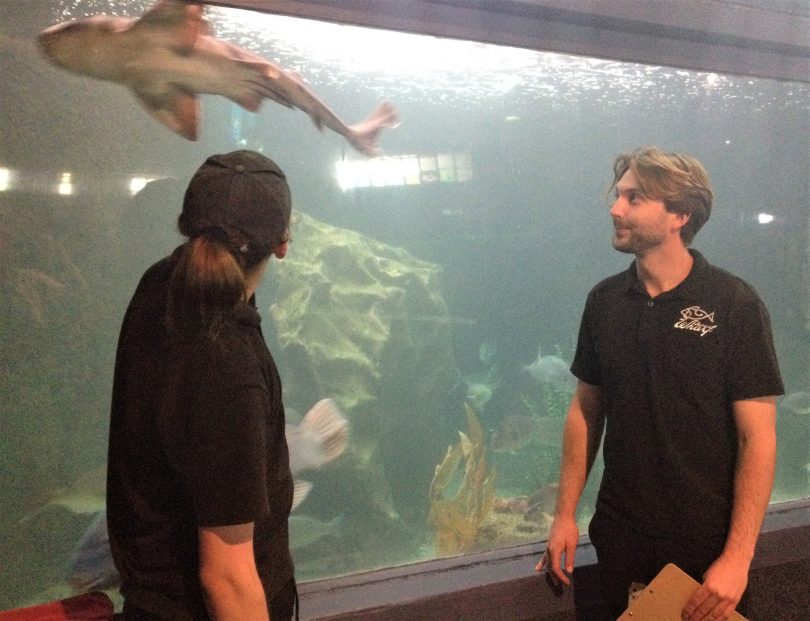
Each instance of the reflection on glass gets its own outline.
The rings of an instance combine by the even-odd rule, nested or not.
[[[334,25],[221,8],[207,8],[216,35],[300,73],[343,119],[357,120],[383,98],[399,106],[402,125],[382,135],[385,157],[367,160],[347,149],[338,135],[316,132],[305,114],[268,102],[255,114],[219,97],[203,97],[200,138],[196,144],[177,137],[149,117],[125,88],[69,74],[46,64],[30,37],[48,24],[98,12],[138,16],[150,2],[54,0],[33,11],[12,0],[0,0],[7,18],[0,22],[5,114],[0,143],[0,273],[4,293],[0,322],[0,501],[1,609],[68,594],[65,567],[74,546],[103,504],[108,406],[117,329],[140,273],[178,243],[172,228],[189,175],[209,153],[248,147],[270,154],[289,175],[296,211],[294,245],[257,295],[266,339],[280,367],[291,420],[322,398],[333,397],[351,421],[352,436],[345,456],[309,476],[314,490],[292,517],[298,578],[306,580],[544,539],[553,507],[563,421],[574,383],[567,374],[586,292],[598,280],[625,267],[628,259],[612,251],[605,195],[615,154],[647,143],[694,154],[708,166],[718,197],[716,211],[695,244],[712,262],[746,278],[769,306],[788,395],[780,404],[780,455],[774,501],[810,494],[810,350],[807,346],[808,305],[807,228],[810,97],[807,85],[594,59]],[[583,526],[590,516],[595,489],[589,485],[580,511]]]

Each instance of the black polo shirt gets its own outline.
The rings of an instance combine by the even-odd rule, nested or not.
[[[164,619],[207,619],[199,581],[197,528],[254,522],[254,554],[268,602],[293,576],[288,544],[287,522],[292,500],[292,479],[285,436],[280,378],[260,331],[260,317],[252,305],[226,319],[214,341],[207,338],[169,339],[163,323],[169,281],[178,253],[147,270],[127,310],[119,339],[112,401],[108,463],[107,513],[111,548],[121,578],[125,603]]]
[[[583,316],[572,372],[584,382],[601,387],[607,419],[603,449],[605,469],[597,500],[597,511],[628,522],[641,531],[653,535],[697,536],[726,533],[730,520],[738,439],[731,409],[733,401],[782,394],[783,388],[776,360],[768,313],[755,291],[742,280],[708,263],[699,252],[690,251],[695,261],[689,276],[674,289],[651,299],[638,279],[635,261],[627,271],[601,281],[590,291]]]

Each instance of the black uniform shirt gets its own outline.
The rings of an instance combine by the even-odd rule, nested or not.
[[[202,526],[224,526],[254,521],[254,555],[268,602],[293,576],[286,526],[292,500],[292,479],[284,430],[284,415],[278,371],[260,333],[260,317],[252,305],[226,319],[214,341],[205,337],[169,340],[163,323],[168,284],[175,262],[174,256],[151,267],[143,277],[126,313],[119,340],[113,393],[108,464],[107,512],[111,549],[121,577],[125,603],[166,619],[207,619],[200,587],[197,529]]]
[[[690,251],[695,261],[689,276],[674,289],[651,299],[637,277],[635,262],[627,271],[601,281],[590,291],[582,320],[572,372],[584,382],[601,387],[607,419],[603,449],[605,467],[596,509],[628,522],[646,534],[694,537],[726,533],[730,520],[738,439],[731,406],[734,401],[781,394],[783,390],[773,345],[768,314],[754,290],[742,280],[708,263],[697,251]]]

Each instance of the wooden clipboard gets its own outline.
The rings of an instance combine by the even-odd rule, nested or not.
[[[698,582],[673,564],[667,564],[648,586],[638,593],[625,612],[616,621],[680,621],[682,610],[691,595],[699,586]],[[730,621],[747,621],[744,617],[735,611],[729,618]]]

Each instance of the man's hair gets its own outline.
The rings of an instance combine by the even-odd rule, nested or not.
[[[641,193],[649,199],[662,201],[669,212],[688,215],[689,218],[680,231],[681,237],[685,245],[689,245],[697,233],[710,217],[714,196],[706,170],[698,160],[690,156],[674,153],[665,153],[654,147],[638,149],[618,156],[614,163],[614,179],[610,189],[611,193],[624,174],[629,170],[633,172]]]

